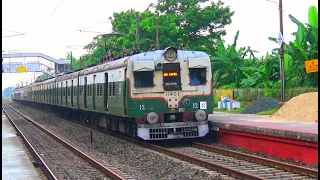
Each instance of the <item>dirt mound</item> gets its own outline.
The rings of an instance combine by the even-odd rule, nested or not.
[[[270,120],[283,120],[294,121],[313,122],[317,122],[318,120],[318,92],[312,92],[308,93],[302,94],[293,98],[287,102],[275,113],[268,119]]]
[[[259,99],[253,102],[251,105],[241,112],[241,114],[254,114],[271,109],[277,108],[278,106],[279,100],[276,99],[271,97],[265,97],[260,99]]]

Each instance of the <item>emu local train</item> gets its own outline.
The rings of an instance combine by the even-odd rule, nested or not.
[[[210,58],[206,53],[198,51],[179,50],[171,47],[162,50],[156,50],[132,55],[84,69],[39,82],[17,89],[12,92],[12,99],[17,102],[32,104],[36,106],[46,107],[51,111],[62,113],[79,120],[88,122],[101,127],[120,132],[147,140],[156,140],[203,137],[209,132],[208,121],[208,113],[213,112],[212,78]]]

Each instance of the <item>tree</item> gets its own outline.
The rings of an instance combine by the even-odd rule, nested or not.
[[[254,51],[249,48],[242,47],[237,50],[236,47],[239,34],[238,30],[235,36],[233,44],[228,46],[227,49],[220,38],[216,43],[216,55],[212,59],[213,78],[214,82],[214,88],[221,87],[228,85],[228,88],[239,88],[241,81],[245,76],[243,70],[244,67],[249,67],[253,65],[256,61],[256,59],[254,55]],[[244,58],[249,54],[249,60]]]
[[[229,7],[223,7],[223,3],[220,1],[216,2],[218,3],[212,2],[208,5],[204,6],[205,0],[169,0],[167,1],[160,1],[155,5],[151,4],[146,11],[139,13],[139,23],[140,33],[141,51],[148,51],[150,43],[155,46],[156,40],[156,30],[155,21],[158,17],[158,28],[159,32],[160,48],[163,49],[169,46],[179,47],[180,43],[183,43],[187,49],[204,51],[211,55],[215,55],[215,41],[225,34],[224,26],[231,23],[231,17],[234,13],[230,11]],[[137,47],[135,33],[136,35],[136,24],[135,11],[132,9],[126,11],[115,13],[109,18],[112,23],[112,31],[122,34],[118,36],[100,38],[100,36],[95,37],[92,42],[88,44],[85,48],[88,52],[88,56],[81,58],[85,66],[86,65],[97,63],[99,59],[107,53],[107,47],[112,49],[114,53],[120,56],[123,48],[127,48],[129,52],[134,50]],[[155,12],[149,10],[154,6]]]
[[[161,13],[175,17],[173,22],[176,24],[177,31],[179,31],[180,38],[182,42],[186,44],[186,47],[195,50],[200,50],[207,51],[209,54],[214,54],[213,43],[222,36],[226,34],[224,27],[231,23],[231,17],[235,12],[231,12],[229,7],[223,7],[224,3],[220,0],[216,3],[212,1],[207,7],[203,4],[209,0],[168,0],[164,1],[162,0],[158,0],[158,4],[156,6],[157,11]],[[209,49],[211,52],[208,52]]]
[[[306,24],[306,26],[290,14],[289,17],[298,27],[298,32],[292,33],[295,37],[295,41],[290,41],[289,44],[284,44],[285,53],[287,53],[290,57],[290,61],[285,59],[285,66],[287,66],[286,79],[286,83],[288,88],[299,87],[318,87],[318,72],[314,73],[307,74],[305,70],[305,61],[312,59],[318,59],[318,30],[317,23],[318,15],[316,11],[315,7],[311,6],[309,9],[309,22],[310,24]],[[268,38],[272,41],[276,42],[276,38]]]

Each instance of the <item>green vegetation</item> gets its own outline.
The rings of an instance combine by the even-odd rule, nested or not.
[[[275,89],[280,89],[280,63],[279,48],[275,48],[260,59],[255,56],[256,51],[250,47],[237,47],[238,37],[242,34],[239,31],[235,34],[234,41],[231,45],[226,45],[222,39],[226,32],[224,27],[232,23],[231,18],[234,14],[222,1],[218,1],[207,3],[207,0],[169,0],[167,1],[159,1],[155,4],[150,4],[144,12],[139,13],[140,45],[140,50],[144,52],[149,50],[151,43],[155,47],[156,37],[156,28],[155,23],[157,18],[159,23],[159,34],[160,50],[170,46],[179,47],[181,43],[185,45],[185,49],[204,51],[210,55],[213,69],[213,88],[220,89],[228,88],[232,89],[237,88],[245,88],[252,89],[262,88],[270,90],[264,96],[272,96]],[[318,72],[306,74],[304,64],[306,60],[314,59],[318,59],[318,16],[317,9],[312,5],[307,13],[309,16],[309,23],[303,24],[290,14],[289,17],[293,23],[297,24],[297,31],[291,34],[296,37],[294,41],[284,45],[284,65],[286,81],[286,88],[307,87],[318,87]],[[100,59],[106,55],[110,51],[117,57],[122,56],[123,49],[127,49],[129,53],[133,51],[138,47],[135,35],[136,33],[136,27],[135,10],[131,9],[129,10],[115,13],[110,18],[113,31],[121,34],[101,35],[94,37],[92,42],[85,47],[88,53],[82,56],[78,59],[73,58],[73,66],[75,70],[99,63]],[[276,42],[276,38],[269,37],[270,40]],[[239,97],[239,102],[246,97]],[[71,59],[70,54],[66,59]],[[204,6],[204,2],[209,5]]]
[[[262,112],[257,113],[257,115],[271,115],[278,111],[278,110],[276,107],[275,109],[271,109],[264,111],[260,111]]]
[[[315,164],[314,164],[310,166],[312,167],[310,168],[317,169],[318,169],[318,166]]]
[[[186,49],[198,50],[207,52],[211,56],[215,55],[216,48],[213,44],[217,39],[226,34],[225,26],[231,23],[231,17],[234,13],[227,7],[225,7],[223,1],[211,2],[203,8],[203,4],[207,1],[199,0],[172,0],[168,1],[160,1],[156,4],[150,4],[148,8],[139,14],[140,44],[140,50],[144,52],[149,50],[149,45],[152,44],[155,46],[156,38],[156,25],[155,27],[156,18],[158,18],[158,23],[160,50],[170,46],[175,47],[179,47],[181,43],[184,44]],[[126,11],[114,13],[113,17],[109,17],[112,23],[112,31],[122,34],[98,36],[94,37],[92,42],[85,47],[88,53],[82,56],[81,60],[74,60],[74,69],[83,68],[92,64],[97,64],[102,57],[106,55],[109,50],[117,57],[121,56],[124,48],[131,52],[137,48],[136,35],[136,26],[135,11],[131,9]]]

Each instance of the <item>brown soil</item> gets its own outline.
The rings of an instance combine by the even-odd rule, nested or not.
[[[312,92],[308,93],[302,94],[293,98],[288,101],[275,113],[268,119],[271,121],[285,121],[283,120],[292,121],[313,122],[318,122],[318,92]]]

